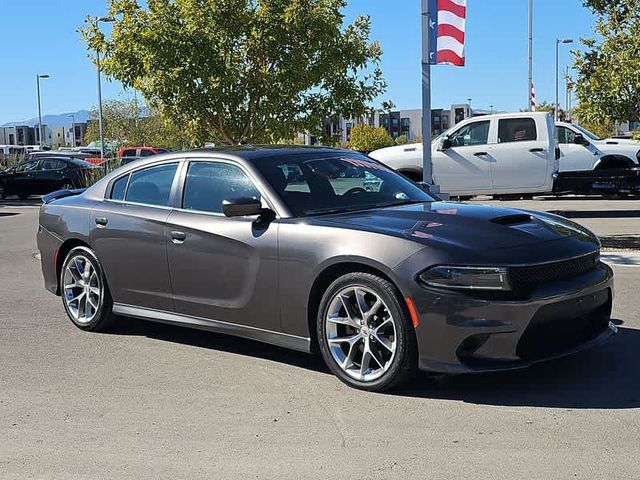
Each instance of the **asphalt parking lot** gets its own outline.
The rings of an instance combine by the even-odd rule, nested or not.
[[[605,258],[614,264],[617,291],[613,314],[620,334],[593,350],[519,372],[416,380],[411,388],[389,394],[372,394],[349,389],[332,376],[318,358],[249,341],[199,331],[127,320],[112,334],[83,333],[68,322],[59,299],[44,290],[36,254],[37,202],[0,202],[0,479],[205,479],[266,478],[270,479],[503,478],[549,479],[640,478],[640,314],[638,295],[640,288],[640,253],[628,250],[640,234],[640,200],[553,199],[495,203],[560,212],[593,229],[603,238],[617,238]]]

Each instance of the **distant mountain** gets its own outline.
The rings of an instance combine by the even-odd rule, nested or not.
[[[78,123],[86,122],[89,117],[90,113],[88,110],[78,110],[80,111],[64,113],[55,115],[47,114],[42,116],[42,123],[50,127],[61,126],[66,126],[72,124],[72,119],[69,115],[75,115],[75,122]],[[3,127],[9,127],[19,125],[23,125],[34,126],[38,124],[38,116],[27,120],[10,122],[0,125]]]

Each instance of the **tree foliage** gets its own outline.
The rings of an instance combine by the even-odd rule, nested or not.
[[[108,100],[103,103],[103,125],[105,141],[110,143],[117,147],[128,146],[150,146],[170,148],[178,148],[190,146],[187,138],[176,126],[155,109],[151,107],[142,108],[136,100]],[[88,143],[99,140],[98,110],[94,108],[90,114],[85,140]]]
[[[383,92],[385,86],[379,66],[382,52],[378,43],[370,40],[370,19],[362,15],[345,27],[342,11],[348,0],[146,0],[146,8],[137,0],[109,0],[109,14],[116,17],[111,38],[107,40],[90,17],[82,33],[91,51],[99,50],[103,53],[102,68],[107,75],[142,92],[147,102],[156,104],[165,118],[170,118],[196,142],[216,141],[232,144],[247,142],[261,143],[292,137],[298,132],[318,132],[323,119],[337,115],[356,117],[364,112],[367,104]]]
[[[640,119],[640,42],[640,0],[585,0],[584,4],[597,16],[595,29],[598,38],[580,39],[586,48],[584,52],[574,52],[575,59],[574,67],[577,71],[576,93],[580,103],[580,120],[595,125],[602,124],[604,119],[617,122]]]
[[[350,144],[352,149],[363,152],[370,152],[382,148],[393,146],[395,143],[393,139],[383,127],[375,127],[365,124],[358,124],[351,129]]]

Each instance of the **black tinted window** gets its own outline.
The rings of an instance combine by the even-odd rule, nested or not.
[[[155,153],[149,150],[141,150],[140,155],[142,157],[146,157],[155,155],[153,154]]]
[[[43,159],[41,162],[41,170],[57,170],[65,168],[66,164],[65,162],[57,159]]]
[[[183,199],[183,209],[222,213],[222,201],[243,197],[250,197],[260,199],[260,194],[255,188],[251,181],[239,167],[230,164],[213,162],[193,162],[189,167],[185,184]]]
[[[525,141],[533,141],[537,140],[537,134],[535,122],[532,118],[515,118],[513,119],[503,119],[499,120],[499,125],[498,142],[503,143]]]
[[[168,206],[172,183],[177,169],[177,164],[167,164],[148,168],[132,173],[126,196],[126,201],[153,205]]]
[[[23,163],[17,166],[15,170],[17,172],[23,172],[35,170],[38,164],[38,160],[34,160]]]
[[[127,184],[129,179],[129,175],[120,178],[113,183],[111,194],[110,198],[114,200],[124,200]]]
[[[134,149],[126,149],[128,150],[124,150],[122,154],[122,157],[135,157],[136,155],[136,150]]]

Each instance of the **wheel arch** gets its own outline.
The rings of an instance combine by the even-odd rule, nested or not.
[[[365,273],[369,273],[380,277],[388,281],[399,290],[397,283],[382,269],[369,263],[355,260],[348,261],[340,261],[327,266],[319,272],[314,281],[310,290],[307,308],[307,318],[309,334],[311,341],[311,350],[314,354],[319,352],[316,324],[318,311],[323,295],[327,288],[337,279],[345,274],[358,272]]]
[[[60,284],[60,278],[63,264],[66,257],[71,250],[76,247],[81,246],[85,247],[90,248],[90,245],[84,241],[76,238],[72,238],[64,241],[55,254],[54,264],[56,271],[56,295],[61,295]]]
[[[636,163],[630,158],[624,155],[616,154],[611,155],[606,155],[597,161],[594,167],[594,170],[599,170],[619,168],[630,168],[636,166]]]

